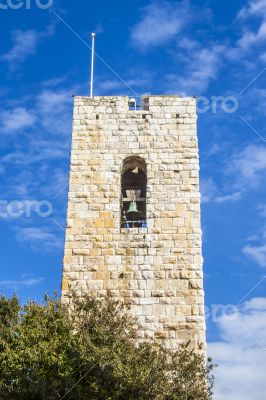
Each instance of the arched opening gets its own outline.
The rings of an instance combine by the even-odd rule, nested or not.
[[[147,184],[147,172],[146,163],[141,157],[133,156],[125,159],[123,163],[121,182],[121,226],[125,228],[143,227],[147,227],[146,208]]]

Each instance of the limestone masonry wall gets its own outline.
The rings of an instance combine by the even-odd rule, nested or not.
[[[176,96],[151,96],[143,97],[143,110],[129,110],[127,97],[114,97],[75,97],[68,210],[62,289],[62,298],[66,300],[69,287],[75,287],[79,291],[89,292],[95,296],[101,296],[110,291],[111,295],[130,305],[132,313],[139,319],[139,339],[164,339],[168,347],[176,348],[179,343],[190,339],[193,347],[205,350],[205,328],[200,209],[198,149],[196,119],[196,98],[183,98]],[[124,159],[132,155],[142,157],[147,162],[147,228],[121,229],[120,213],[121,173]]]

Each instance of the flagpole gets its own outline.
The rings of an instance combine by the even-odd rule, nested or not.
[[[94,62],[95,44],[95,38],[96,34],[94,33],[91,34],[92,44],[92,49],[91,47],[92,52],[91,61],[91,73],[90,90],[90,97],[93,98],[93,93],[94,75]]]

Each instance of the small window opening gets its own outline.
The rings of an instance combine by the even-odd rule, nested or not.
[[[143,228],[147,227],[146,207],[147,185],[147,174],[145,161],[139,157],[129,157],[124,161],[123,165],[121,181],[121,227],[126,228]]]
[[[142,108],[142,98],[140,97],[133,97],[128,100],[128,102],[129,110],[132,111],[141,110]]]

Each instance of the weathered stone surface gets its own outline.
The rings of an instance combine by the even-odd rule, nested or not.
[[[189,339],[194,347],[204,352],[205,346],[205,328],[200,217],[199,173],[196,121],[196,100],[192,98],[183,98],[176,96],[148,96],[143,99],[143,110],[128,110],[128,97],[115,97],[75,97],[68,210],[62,291],[62,297],[66,302],[69,289],[72,285],[81,294],[85,290],[96,296],[104,296],[107,292],[131,306],[131,311],[139,321],[139,340],[152,339],[165,341],[166,345],[172,348]],[[148,228],[120,229],[120,182],[122,165],[125,158],[134,155],[143,158],[147,165],[147,214]]]

